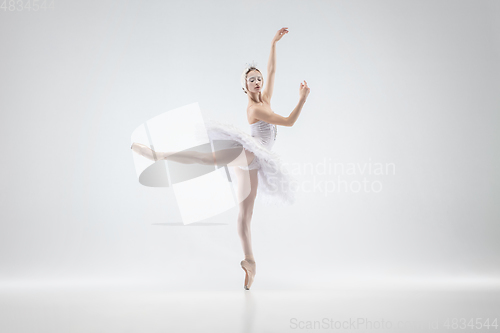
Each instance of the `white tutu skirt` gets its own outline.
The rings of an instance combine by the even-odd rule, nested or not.
[[[252,136],[232,124],[223,122],[208,118],[204,121],[208,136],[213,145],[213,140],[228,140],[231,147],[242,147],[247,150],[253,152],[255,157],[250,166],[240,168],[245,170],[257,168],[258,172],[257,200],[267,205],[292,205],[295,201],[295,194],[292,183],[295,179],[290,173],[288,169],[283,163],[279,155],[265,147]],[[232,170],[230,170],[232,179],[235,178]]]

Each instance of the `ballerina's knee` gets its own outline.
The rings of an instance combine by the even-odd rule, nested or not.
[[[208,165],[214,165],[215,163],[215,155],[214,157],[213,153],[201,153],[199,157],[199,160],[201,164]]]

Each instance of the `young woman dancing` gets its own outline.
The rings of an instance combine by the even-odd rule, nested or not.
[[[241,76],[242,89],[248,97],[248,104],[246,112],[247,119],[250,125],[250,135],[229,124],[211,120],[205,123],[210,140],[231,140],[236,142],[235,149],[224,149],[211,153],[205,153],[194,151],[170,152],[157,152],[144,145],[136,143],[131,144],[133,151],[153,161],[165,159],[187,164],[197,163],[207,165],[224,165],[231,166],[237,180],[238,186],[239,211],[237,225],[245,257],[240,263],[245,273],[244,289],[249,290],[254,280],[256,272],[256,264],[252,249],[251,234],[251,221],[258,187],[260,195],[265,197],[268,203],[273,202],[289,203],[293,202],[293,194],[290,190],[286,191],[286,185],[290,183],[289,173],[282,172],[284,168],[278,155],[271,150],[276,140],[277,130],[277,125],[292,127],[297,120],[310,91],[306,81],[300,83],[298,104],[288,117],[281,116],[273,112],[270,105],[274,85],[276,68],[276,43],[289,31],[286,27],[279,30],[273,38],[267,69],[267,84],[264,88],[264,78],[261,72],[253,65],[247,66]]]

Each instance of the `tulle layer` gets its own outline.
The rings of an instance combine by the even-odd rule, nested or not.
[[[208,118],[205,121],[205,126],[210,140],[230,140],[234,142],[233,147],[241,146],[245,149],[254,153],[258,160],[258,175],[257,200],[268,205],[292,205],[295,201],[295,194],[292,184],[294,178],[290,173],[288,169],[283,163],[280,156],[276,153],[266,148],[250,135],[239,128],[230,123],[223,122]]]

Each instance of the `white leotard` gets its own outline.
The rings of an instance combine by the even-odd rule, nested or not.
[[[250,124],[250,132],[251,136],[257,139],[263,146],[269,150],[271,150],[274,145],[275,141],[276,141],[277,129],[276,125],[272,124],[260,120],[255,123]]]
[[[276,140],[277,130],[276,125],[272,124],[260,120],[255,123],[250,124],[250,132],[251,136],[255,138],[262,146],[269,150],[271,150]],[[257,169],[260,168],[259,158],[255,157],[248,167],[242,165],[240,168],[247,170]]]

